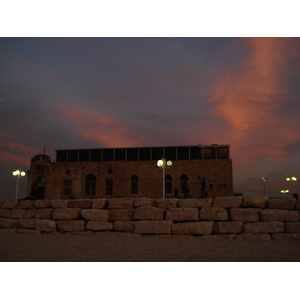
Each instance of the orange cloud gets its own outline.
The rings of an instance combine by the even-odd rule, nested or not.
[[[283,83],[286,75],[283,70],[289,58],[289,43],[288,39],[282,38],[251,38],[246,40],[250,48],[250,54],[241,71],[236,71],[234,68],[223,71],[226,75],[216,84],[211,92],[211,96],[209,100],[214,106],[216,114],[226,121],[230,126],[229,130],[225,135],[230,138],[231,142],[240,154],[239,161],[243,163],[249,162],[254,159],[263,154],[269,154],[275,157],[279,160],[285,160],[287,154],[284,150],[285,146],[298,138],[295,131],[289,130],[285,122],[280,116],[280,111],[288,100],[284,95],[285,87]]]
[[[9,147],[9,148],[13,150],[18,149],[20,149],[27,152],[31,152],[35,151],[35,149],[31,147],[28,147],[28,146],[16,143],[7,142],[3,141],[0,141],[0,145]]]
[[[1,151],[0,152],[0,159],[9,161],[17,163],[22,165],[25,166],[29,167],[29,164],[30,162],[28,158],[26,158],[14,155]]]

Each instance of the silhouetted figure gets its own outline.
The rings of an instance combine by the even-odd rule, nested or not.
[[[39,187],[37,182],[38,181],[34,180],[31,186],[31,192],[30,196],[34,199],[36,199],[36,196],[38,188]]]
[[[201,198],[207,198],[206,184],[205,177],[203,177],[201,187],[202,193]]]
[[[177,198],[178,198],[178,194],[179,192],[177,188],[174,188],[174,197]]]
[[[182,199],[187,199],[192,197],[189,195],[190,191],[188,181],[187,179],[184,184],[184,188],[183,191],[184,195],[183,195]]]

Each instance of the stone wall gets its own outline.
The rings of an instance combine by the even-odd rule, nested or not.
[[[111,236],[132,236],[153,235],[173,237],[196,236],[203,239],[259,239],[263,240],[280,239],[300,239],[300,201],[293,198],[270,198],[266,196],[260,197],[221,197],[201,199],[165,199],[131,198],[88,199],[74,200],[28,200],[0,202],[0,231],[40,234],[106,235]]]

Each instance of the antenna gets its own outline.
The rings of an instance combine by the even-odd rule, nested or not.
[[[43,155],[44,154],[45,156],[46,149],[46,145],[44,145]]]

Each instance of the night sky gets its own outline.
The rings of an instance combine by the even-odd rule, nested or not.
[[[291,189],[291,184],[285,181],[286,177],[296,176],[298,180],[294,185],[294,192],[300,192],[300,117],[300,38],[123,38],[0,38],[0,191],[2,200],[14,200],[16,181],[11,172],[17,169],[29,170],[31,157],[42,153],[46,144],[46,154],[55,160],[55,149],[118,147],[165,146],[224,144],[230,144],[233,167],[234,190],[245,195],[263,195],[262,177],[266,177],[266,193],[271,196],[279,196],[281,189]],[[19,197],[26,197],[26,179],[21,179]]]

